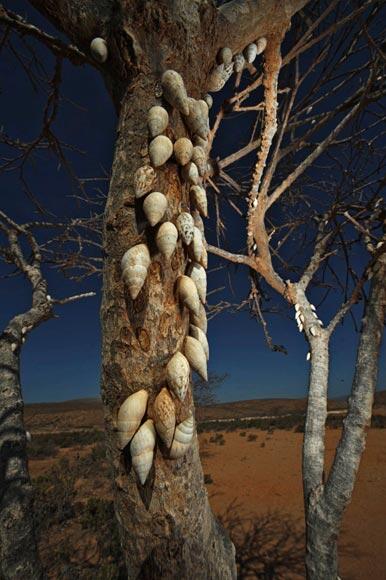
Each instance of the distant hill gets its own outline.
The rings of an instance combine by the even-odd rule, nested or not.
[[[103,429],[103,411],[100,399],[96,398],[88,398],[61,402],[28,404],[25,408],[25,418],[27,427],[33,431],[56,431],[84,429]],[[306,407],[306,399],[258,399],[217,404],[196,409],[197,421],[265,416],[280,416],[290,414],[304,414]],[[376,393],[374,408],[377,413],[386,415],[386,391],[380,391]],[[346,409],[347,403],[346,398],[329,399],[328,407],[330,411]]]

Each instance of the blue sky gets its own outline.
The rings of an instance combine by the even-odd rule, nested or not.
[[[49,271],[50,293],[58,298],[77,291],[96,290],[97,297],[57,308],[58,317],[43,324],[29,336],[22,353],[22,381],[26,402],[52,401],[99,396],[100,346],[99,312],[101,280],[96,278],[79,287]],[[227,378],[217,397],[224,401],[256,398],[305,396],[308,374],[307,345],[298,331],[291,311],[279,300],[284,312],[267,316],[273,341],[286,347],[289,354],[273,353],[266,346],[261,328],[245,311],[237,314],[223,313],[209,323],[208,335],[211,351],[209,371],[228,374]],[[85,177],[104,176],[108,174],[112,160],[116,121],[114,111],[100,75],[90,67],[75,67],[65,62],[63,80],[63,95],[69,100],[62,103],[55,129],[63,140],[78,145],[86,154],[71,156],[79,176]],[[44,94],[33,91],[27,77],[7,52],[0,61],[0,76],[3,80],[0,101],[4,130],[14,137],[30,139],[39,131]],[[28,179],[39,198],[58,215],[71,215],[74,211],[73,187],[63,168],[58,168],[56,161],[42,154],[35,165],[28,167]],[[337,331],[331,345],[331,397],[348,394],[354,366],[357,335],[348,319]],[[0,281],[0,324],[2,328],[10,317],[29,305],[29,295],[25,281],[17,277]],[[1,175],[1,206],[18,221],[32,215],[34,208],[22,192],[16,173]],[[246,270],[231,266],[233,295],[229,287],[217,297],[233,301],[244,298],[249,290]],[[48,30],[54,31],[22,0],[4,3],[11,9],[27,15],[32,21]],[[232,226],[227,241],[232,247],[243,246],[245,234],[237,220],[230,217]],[[244,126],[240,124],[231,137],[216,146],[219,155],[232,148],[237,137],[243,138]],[[225,283],[224,271],[209,275],[209,291]],[[383,345],[379,386],[385,388],[386,366],[385,345]],[[332,306],[327,304],[320,309],[320,317],[327,322]],[[215,242],[214,225],[210,220],[208,230],[209,241]],[[52,59],[43,50],[41,54],[48,70],[52,65]],[[210,258],[209,267],[217,266],[217,260]],[[355,309],[359,315],[362,307]],[[83,209],[75,207],[75,212]]]

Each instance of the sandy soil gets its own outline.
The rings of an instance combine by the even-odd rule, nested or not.
[[[247,516],[261,516],[272,510],[278,510],[278,516],[288,514],[293,520],[294,530],[303,530],[303,514],[301,476],[301,454],[302,434],[276,430],[272,435],[262,431],[246,430],[246,437],[240,437],[240,431],[224,433],[225,445],[209,443],[212,433],[203,433],[200,438],[204,472],[212,477],[213,483],[207,486],[215,513],[221,514],[233,502]],[[369,431],[367,444],[352,502],[348,509],[344,519],[340,544],[340,572],[342,580],[386,580],[386,503],[385,499],[386,483],[386,431],[378,429]],[[331,465],[340,430],[327,430],[326,449],[326,466]],[[248,441],[249,435],[256,435],[256,441]]]

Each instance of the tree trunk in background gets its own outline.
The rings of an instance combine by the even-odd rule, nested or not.
[[[228,579],[236,576],[233,545],[212,514],[205,489],[196,436],[191,448],[183,458],[176,460],[164,459],[160,447],[156,447],[154,465],[145,486],[140,485],[130,465],[129,450],[122,454],[116,447],[115,421],[119,407],[129,394],[145,388],[150,395],[147,416],[151,417],[152,404],[160,389],[166,385],[165,368],[172,355],[181,349],[189,327],[189,315],[179,307],[175,292],[175,279],[184,272],[187,261],[180,240],[172,259],[166,260],[158,253],[154,241],[155,228],[146,227],[141,210],[142,200],[135,201],[132,184],[134,171],[146,162],[142,156],[147,144],[147,110],[157,102],[153,92],[157,80],[148,74],[136,79],[135,89],[125,97],[121,108],[112,180],[105,216],[105,264],[102,312],[103,342],[103,363],[102,394],[105,407],[109,452],[114,469],[115,505],[128,572],[128,578]],[[136,300],[132,301],[122,281],[120,262],[125,250],[140,242],[147,243],[152,259],[145,284]],[[175,164],[169,164],[157,170],[157,183],[154,188],[166,194],[169,203],[167,219],[174,221],[180,211],[189,207],[188,188],[180,182]],[[177,402],[177,423],[187,418],[193,407],[192,395],[189,391],[184,402]],[[182,127],[177,125],[178,116],[175,112],[171,124],[178,137],[184,134]]]
[[[320,461],[315,462],[319,467],[315,476],[311,481],[305,477],[305,504],[307,531],[307,552],[306,556],[307,578],[311,580],[336,580],[338,573],[338,548],[337,543],[344,512],[351,499],[362,454],[365,448],[366,435],[371,422],[373,400],[377,382],[380,349],[383,335],[386,309],[386,254],[382,254],[375,263],[369,298],[366,304],[358,348],[354,379],[348,407],[348,413],[344,423],[342,436],[338,445],[332,466],[326,484],[320,470]],[[323,434],[324,430],[323,407],[318,420],[323,420]],[[307,465],[312,469],[310,453]]]
[[[14,325],[10,324],[0,337],[0,399],[1,403],[0,416],[0,577],[9,580],[23,579],[32,580],[43,578],[43,572],[39,558],[33,523],[33,489],[29,477],[26,450],[26,437],[23,416],[23,400],[21,392],[19,367],[20,361],[21,329]]]

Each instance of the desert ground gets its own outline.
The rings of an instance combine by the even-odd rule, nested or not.
[[[199,410],[199,439],[205,480],[212,507],[227,527],[237,547],[240,578],[273,578],[289,580],[304,578],[302,546],[304,535],[301,477],[301,456],[302,434],[297,423],[305,402],[278,400],[217,405]],[[26,423],[32,434],[30,469],[38,490],[37,506],[39,511],[37,518],[42,539],[41,546],[43,557],[50,569],[50,578],[124,578],[117,534],[111,534],[113,517],[108,469],[104,456],[101,407],[97,399],[47,405],[32,405],[26,407]],[[386,525],[386,428],[371,428],[352,502],[345,515],[340,542],[340,575],[343,580],[386,579],[386,552],[385,547]],[[327,429],[326,472],[331,464],[341,430],[336,421]],[[243,417],[274,416],[278,416],[280,421],[259,422],[253,427],[253,421],[239,421]],[[374,411],[378,415],[385,415],[384,396],[382,392],[378,397]],[[344,403],[335,401],[330,404],[330,410],[342,410]],[[285,423],[287,415],[296,419]]]

